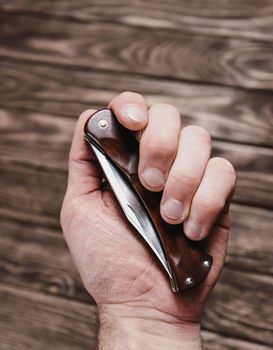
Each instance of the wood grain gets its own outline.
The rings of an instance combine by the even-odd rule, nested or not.
[[[184,33],[171,32],[156,28],[131,27],[121,24],[113,24],[101,21],[86,23],[71,21],[68,26],[65,20],[19,13],[0,13],[0,55],[12,59],[30,60],[34,63],[41,62],[62,65],[69,67],[76,66],[85,69],[98,69],[107,71],[126,72],[161,78],[168,78],[199,82],[250,88],[273,90],[273,43],[256,42],[248,39],[226,38],[221,38],[209,36],[194,36]]]
[[[230,269],[239,270],[244,270],[249,272],[271,275],[273,274],[273,264],[272,247],[271,245],[273,228],[272,211],[259,208],[233,204],[231,207],[231,229],[228,252],[226,264]]]
[[[74,301],[62,299],[58,297],[45,295],[1,285],[0,288],[0,298],[1,302],[0,315],[1,320],[0,324],[1,346],[1,350],[25,350],[29,349],[42,350],[49,349],[64,350],[71,349],[75,350],[92,349],[96,349],[96,309],[94,305],[87,305]]]
[[[220,283],[218,283],[208,303],[203,321],[203,325],[206,329],[211,330],[215,329],[216,324],[218,332],[228,334],[232,337],[236,337],[254,341],[273,346],[273,305],[270,301],[272,297],[273,280],[270,276],[252,273],[248,274],[243,274],[239,271],[232,271],[224,270],[221,276]]]
[[[0,288],[0,298],[1,302],[0,315],[2,321],[0,324],[1,346],[1,350],[24,350],[33,349],[38,350],[53,349],[60,350],[65,349],[82,350],[87,349],[92,350],[96,350],[96,306],[83,304],[74,301],[61,299],[57,297],[40,294],[29,291],[1,285]],[[236,339],[208,331],[203,331],[203,337],[205,340],[204,349],[212,350],[216,349],[231,350],[270,350],[269,346],[249,342],[245,340]]]
[[[271,347],[253,342],[249,342],[245,340],[237,339],[234,338],[227,335],[222,335],[207,331],[203,331],[202,336],[204,340],[203,349],[206,350],[269,350]]]
[[[236,189],[234,199],[235,202],[263,207],[272,208],[271,196],[272,198],[271,189],[273,186],[273,176],[272,172],[273,166],[271,149],[263,148],[262,147],[258,148],[252,146],[232,144],[218,141],[213,143],[214,148],[213,155],[223,157],[231,161],[235,168],[237,176],[236,185]]]
[[[145,79],[124,73],[120,74],[88,71],[83,73],[78,67],[68,70],[62,67],[52,67],[40,64],[34,67],[31,63],[15,62],[1,59],[0,72],[1,79],[0,92],[2,97],[0,101],[1,115],[4,130],[15,136],[20,137],[13,128],[20,129],[27,125],[31,132],[31,139],[36,138],[36,142],[43,142],[34,135],[37,127],[38,134],[43,128],[47,129],[44,123],[49,123],[46,119],[49,114],[76,118],[84,109],[105,107],[112,98],[122,91],[129,90],[139,92],[145,96],[149,105],[165,102],[175,105],[179,110],[182,116],[184,124],[192,123],[206,127],[213,137],[230,141],[268,146],[273,147],[273,102],[272,93],[237,90],[226,87],[217,87],[209,85],[199,85],[167,80]],[[65,119],[61,120],[56,118],[56,128],[65,127]],[[10,147],[10,143],[5,136],[4,147],[7,141]],[[42,117],[43,125],[38,124]],[[27,135],[23,136],[24,143]],[[16,152],[21,150],[16,148]]]
[[[184,0],[174,0],[167,3],[161,0],[129,2],[124,0],[118,0],[114,3],[110,0],[104,0],[72,2],[63,0],[50,2],[30,0],[24,0],[13,2],[7,2],[3,0],[0,3],[3,10],[11,12],[18,11],[24,11],[36,14],[65,17],[69,19],[75,19],[88,22],[100,19],[122,23],[129,25],[135,25],[153,28],[163,28],[166,30],[173,30],[186,32],[194,34],[221,36],[241,37],[272,42],[273,3],[272,0],[263,0],[258,2],[254,0],[239,0],[235,4],[229,1],[221,1],[221,6],[219,6],[219,2],[215,0],[206,1],[206,7],[202,0],[191,2]]]
[[[2,219],[0,225],[1,232],[0,245],[0,261],[1,281],[7,284],[11,284],[23,288],[39,291],[46,294],[51,294],[77,300],[83,300],[87,303],[94,303],[89,294],[85,291],[78,273],[75,267],[71,256],[60,229],[50,229],[39,226],[35,226],[31,223],[28,225],[12,221]]]
[[[67,159],[73,130],[77,117],[84,109],[104,107],[119,91],[130,90],[144,94],[149,106],[158,102],[172,103],[179,108],[184,125],[192,123],[206,127],[214,139],[214,154],[228,158],[235,166],[238,176],[238,185],[231,211],[232,229],[226,265],[220,280],[209,302],[203,321],[204,349],[209,350],[270,350],[273,345],[272,275],[273,271],[271,240],[272,233],[273,185],[273,0],[206,1],[170,0],[133,1],[117,0],[42,1],[26,0],[6,1],[0,0],[0,94],[0,162],[1,176],[0,199],[0,326],[1,350],[54,349],[96,349],[96,308],[92,299],[84,289],[60,230],[59,214],[67,178]]]
[[[67,180],[65,174],[58,172],[48,168],[48,172],[39,170],[34,168],[28,168],[24,165],[9,166],[2,163],[1,166],[2,185],[0,191],[0,217],[6,218],[36,225],[41,225],[48,227],[59,228],[59,214],[66,187]]]
[[[228,262],[221,278],[212,296],[204,318],[203,328],[217,333],[228,334],[240,338],[257,341],[269,345],[273,345],[273,340],[270,336],[272,329],[272,319],[273,311],[270,301],[272,286],[272,278],[264,274],[268,267],[272,269],[272,259],[270,249],[268,245],[268,232],[272,232],[272,221],[267,213],[263,212],[260,216],[256,215],[253,221],[257,225],[253,227],[251,222],[247,222],[246,217],[250,214],[248,208],[235,207],[232,212],[241,217],[241,223],[234,223]],[[91,304],[92,300],[83,289],[82,285],[73,265],[70,255],[62,237],[54,231],[42,228],[20,227],[12,222],[6,221],[1,227],[2,234],[0,240],[1,274],[3,282],[14,285],[18,290],[26,288],[52,295],[64,296],[69,299],[73,298]],[[258,224],[263,219],[265,231],[260,230],[259,235],[261,244],[256,246],[257,238],[253,239],[257,231]],[[257,263],[257,273],[251,268]],[[263,266],[259,266],[259,261],[263,259]],[[251,273],[245,272],[250,268]],[[239,225],[245,224],[244,228]],[[267,217],[267,221],[263,218]]]

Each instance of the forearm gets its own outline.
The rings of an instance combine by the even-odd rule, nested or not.
[[[104,309],[100,309],[99,314],[100,323],[99,338],[99,350],[122,350],[128,349],[133,350],[144,349],[155,350],[167,349],[174,350],[200,350],[202,347],[201,343],[200,328],[198,324],[185,324],[169,319],[161,319],[155,310],[151,318],[145,315],[146,311],[144,309],[144,316],[140,317],[140,310],[137,311],[137,314],[129,312],[122,307],[114,308],[111,306]]]

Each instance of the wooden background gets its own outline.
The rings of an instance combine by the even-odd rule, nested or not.
[[[96,308],[83,288],[61,233],[59,222],[59,212],[66,185],[68,152],[73,128],[77,117],[84,109],[102,107],[114,96],[125,89],[144,93],[149,104],[166,101],[177,106],[188,123],[194,123],[206,127],[214,138],[214,153],[226,157],[234,163],[238,174],[238,186],[232,210],[232,230],[228,258],[221,280],[209,302],[203,322],[203,334],[206,349],[270,350],[273,345],[273,307],[272,302],[273,280],[272,241],[273,175],[273,0],[167,0],[112,1],[108,0],[46,1],[25,0],[7,1],[0,0],[0,120],[1,128],[0,147],[1,155],[0,226],[0,346],[1,350],[54,349],[78,350],[95,349],[96,335]]]

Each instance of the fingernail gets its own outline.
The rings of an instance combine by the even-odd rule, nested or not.
[[[183,218],[184,208],[183,204],[179,201],[175,199],[168,199],[162,206],[162,210],[164,214],[165,214],[167,218],[175,220],[181,219]]]
[[[194,220],[190,218],[184,223],[184,231],[187,236],[191,239],[196,239],[200,238],[202,231],[202,227],[199,223]]]
[[[146,113],[140,108],[136,105],[127,105],[123,107],[122,112],[122,113],[124,116],[129,118],[136,122],[144,121],[146,118]]]
[[[156,188],[162,187],[165,183],[165,177],[162,171],[156,168],[150,167],[152,168],[147,168],[142,172],[141,176],[145,183],[149,186]]]

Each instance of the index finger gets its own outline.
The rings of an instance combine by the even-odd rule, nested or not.
[[[112,100],[108,105],[109,108],[111,108],[120,123],[129,130],[136,131],[144,129],[147,124],[148,120],[148,114],[147,105],[145,100],[143,96],[137,93],[126,91],[113,98]]]

